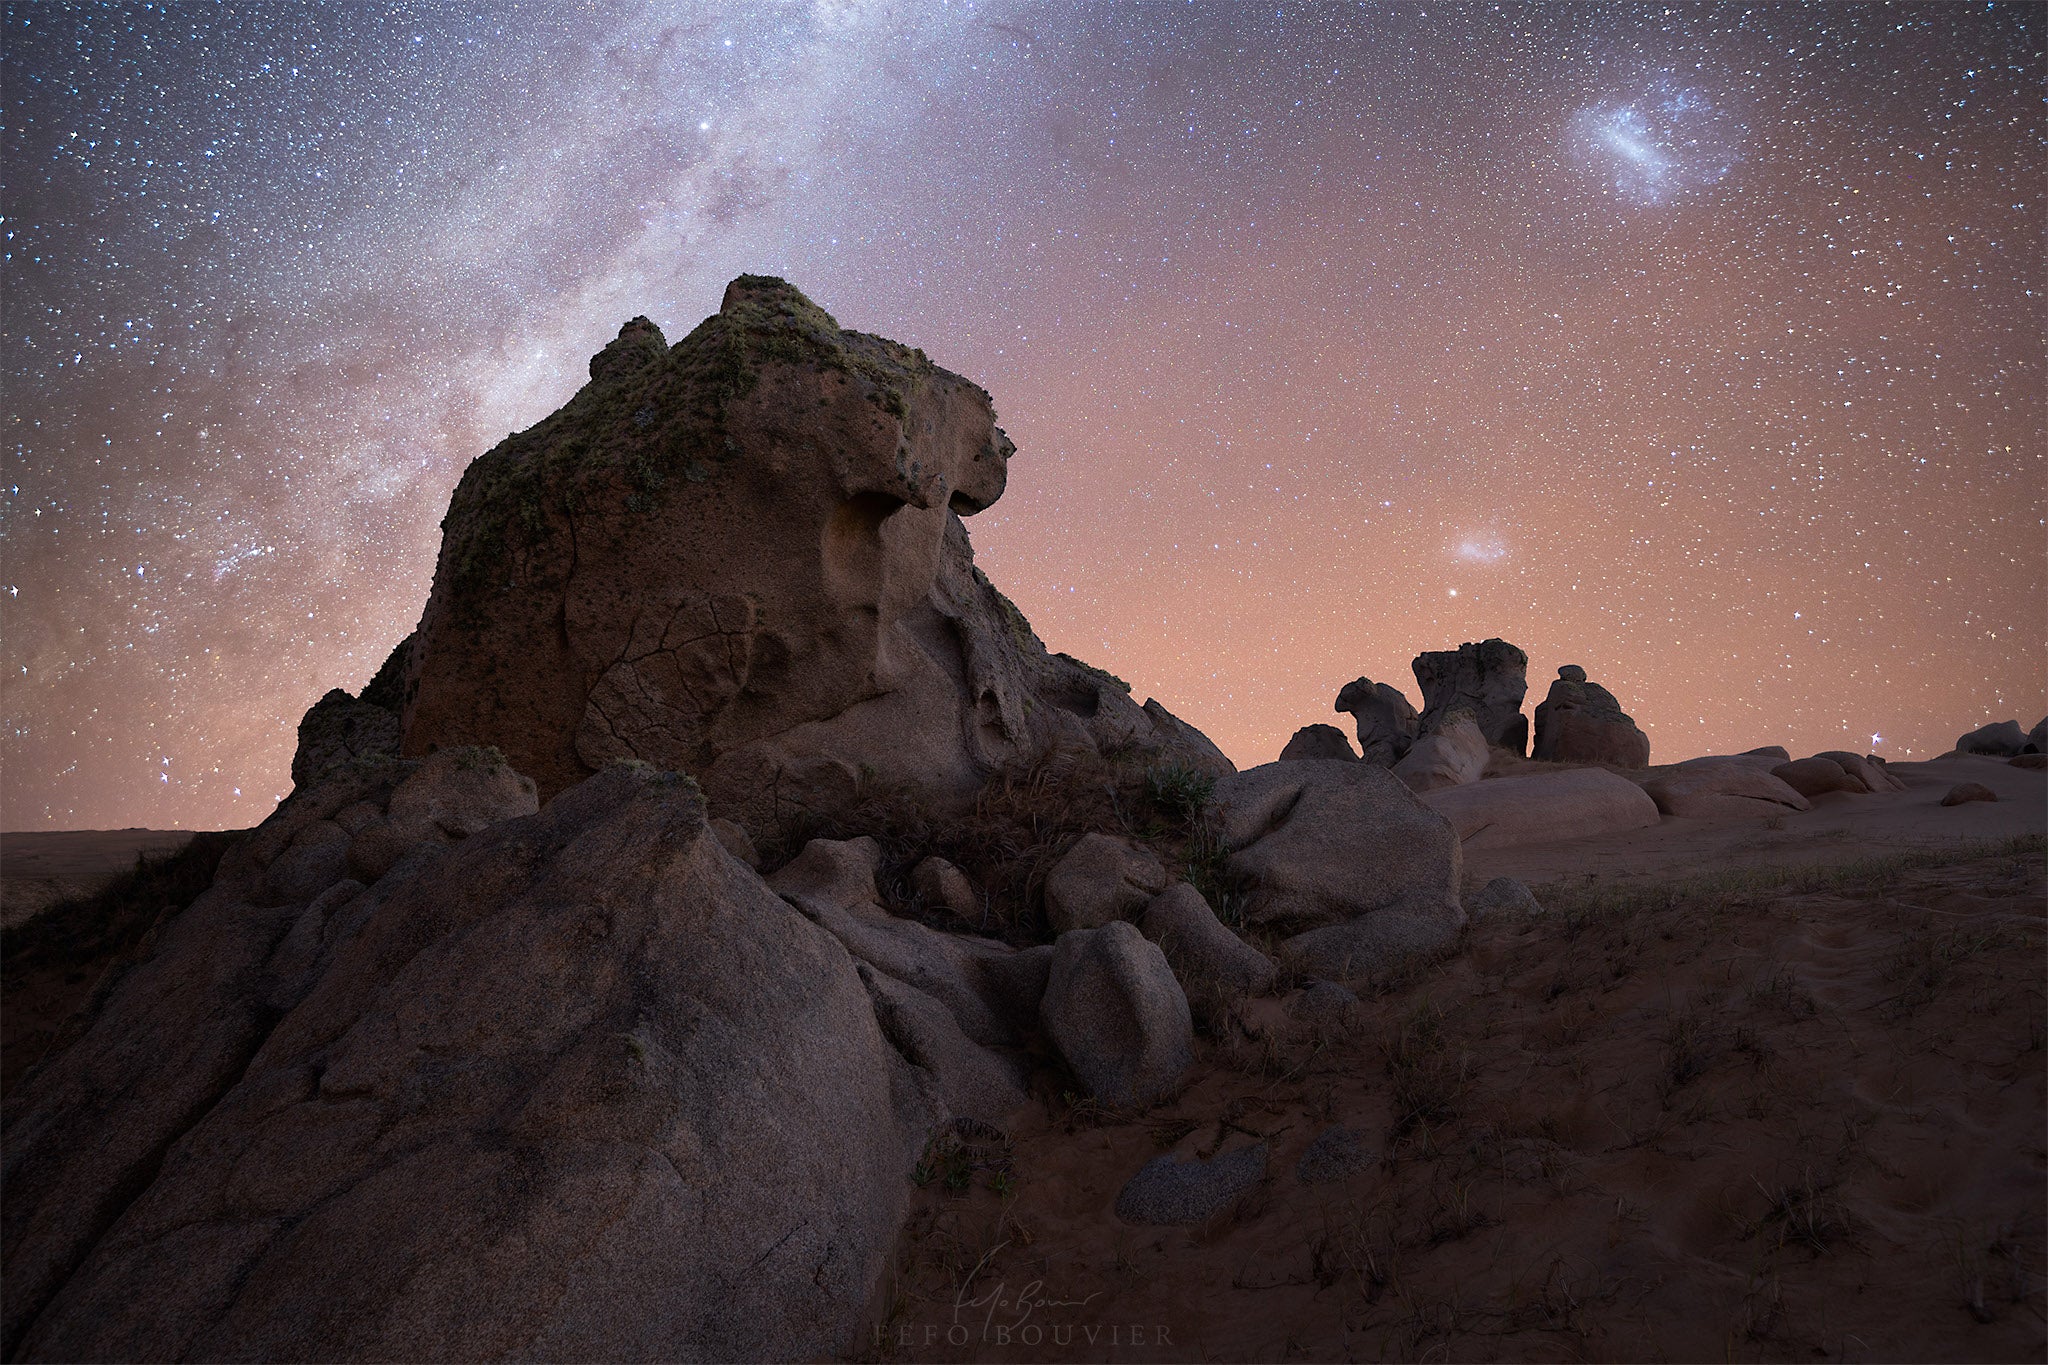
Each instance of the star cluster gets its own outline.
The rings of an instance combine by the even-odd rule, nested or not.
[[[12,5],[5,13],[4,305],[9,466],[0,489],[5,828],[248,825],[285,792],[297,716],[328,687],[360,688],[424,604],[448,493],[467,461],[574,393],[589,355],[639,312],[680,336],[743,270],[787,276],[847,324],[899,338],[988,386],[1019,449],[1006,498],[971,523],[980,560],[1051,644],[1115,671],[1213,735],[1241,765],[1266,761],[1359,673],[1405,685],[1412,654],[1500,634],[1530,650],[1533,688],[1573,661],[1622,698],[1665,759],[1771,743],[1928,757],[1969,727],[2045,709],[2040,232],[2042,28],[2020,5],[1389,5],[703,4],[600,0],[588,5]]]

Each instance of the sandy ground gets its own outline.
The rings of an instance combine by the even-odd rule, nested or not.
[[[191,839],[191,832],[125,829],[102,831],[25,832],[0,834],[0,929],[13,929],[61,900],[92,895],[133,868],[138,854],[175,851]]]
[[[881,1315],[858,1358],[892,1360],[2040,1360],[2048,1355],[2048,991],[2044,991],[2044,868],[2040,845],[1985,854],[1984,841],[2041,833],[2048,820],[2048,779],[1995,760],[1961,758],[1892,767],[1911,789],[1895,796],[1833,797],[1781,820],[1676,820],[1620,837],[1473,855],[1470,877],[1524,876],[1551,910],[1474,925],[1463,952],[1320,1025],[1289,1022],[1273,1002],[1251,1002],[1207,1028],[1189,1089],[1145,1114],[1106,1114],[1050,1087],[1002,1133],[970,1135],[920,1193]],[[1197,1227],[1130,1226],[1112,1212],[1122,1184],[1161,1152],[1223,1154],[1260,1141],[1270,1149],[1268,1178],[1234,1207]],[[1340,1123],[1359,1132],[1368,1162],[1336,1184],[1304,1185],[1295,1168],[1311,1139]],[[1939,796],[1964,779],[1992,786],[2000,802],[1941,809]]]

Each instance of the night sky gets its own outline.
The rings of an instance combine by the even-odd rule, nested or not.
[[[1049,643],[1122,675],[1213,736],[1241,766],[1267,761],[1360,673],[1414,689],[1412,655],[1500,634],[1530,651],[1532,705],[1560,663],[1582,663],[1649,731],[1657,760],[1778,743],[1928,758],[1982,722],[2047,711],[2040,214],[2044,11],[2024,5],[891,5],[8,5],[4,54],[5,409],[2,828],[244,826],[285,793],[297,718],[328,687],[360,688],[425,604],[448,494],[469,459],[565,402],[624,319],[644,312],[679,338],[745,270],[787,276],[847,325],[895,337],[987,386],[1018,449],[1004,501],[969,523],[981,563]]]

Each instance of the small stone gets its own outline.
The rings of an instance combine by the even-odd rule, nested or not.
[[[1286,1006],[1289,1014],[1299,1020],[1314,1022],[1340,1017],[1351,1007],[1359,1003],[1359,997],[1353,991],[1337,982],[1321,980],[1311,982],[1287,999]]]
[[[1512,877],[1502,876],[1494,878],[1464,902],[1469,919],[1477,922],[1490,916],[1508,913],[1528,915],[1541,915],[1545,909],[1521,881]]]
[[[1124,1222],[1147,1225],[1181,1225],[1199,1223],[1219,1213],[1265,1179],[1268,1159],[1267,1146],[1261,1144],[1203,1162],[1166,1155],[1150,1161],[1125,1185],[1116,1202],[1115,1213]]]
[[[1370,1166],[1372,1158],[1363,1146],[1361,1134],[1357,1130],[1339,1125],[1331,1127],[1311,1142],[1297,1164],[1296,1177],[1304,1185],[1332,1183],[1351,1177]]]

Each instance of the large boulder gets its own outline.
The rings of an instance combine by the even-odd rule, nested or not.
[[[1959,737],[1954,748],[1963,753],[2007,757],[2015,756],[2028,748],[2030,741],[2029,736],[2021,730],[2016,721],[2010,720],[1986,725]]]
[[[1128,841],[1097,832],[1087,833],[1055,863],[1046,876],[1044,891],[1047,919],[1056,934],[1098,927],[1114,919],[1129,919],[1168,884],[1166,870],[1154,854]]]
[[[1650,742],[1608,689],[1587,680],[1584,669],[1574,664],[1559,668],[1559,676],[1535,711],[1535,737],[1532,757],[1546,761],[1608,764],[1633,769],[1648,767]]]
[[[305,713],[299,724],[297,745],[290,768],[294,785],[304,787],[337,766],[362,759],[397,756],[400,746],[400,717],[395,711],[357,699],[341,688],[328,691]]]
[[[1472,714],[1460,708],[1438,717],[1438,728],[1420,738],[1393,768],[1392,772],[1416,793],[1426,793],[1480,781],[1489,760],[1489,745]]]
[[[1870,790],[1863,781],[1850,775],[1841,764],[1826,756],[1817,756],[1776,765],[1771,772],[1801,795],[1809,799],[1831,793],[1865,794]]]
[[[1287,931],[1340,923],[1399,907],[1458,917],[1457,889],[1461,863],[1458,839],[1444,818],[1421,803],[1391,772],[1371,764],[1325,760],[1267,764],[1218,780],[1206,817],[1210,836],[1231,851],[1225,860],[1226,877],[1246,891],[1246,921]]]
[[[1115,1107],[1143,1107],[1172,1094],[1193,1062],[1193,1026],[1188,1004],[1164,954],[1127,921],[1116,920],[1099,927],[1066,933],[1055,943],[1041,1014],[1046,1033],[1090,1096]]]
[[[1263,995],[1272,989],[1277,974],[1273,962],[1222,923],[1199,890],[1185,882],[1176,884],[1150,901],[1137,923],[1142,935],[1159,946],[1185,988],[1200,983],[1211,983],[1250,995]]]
[[[2048,753],[2048,717],[2044,717],[2029,731],[2023,752],[2034,753]]]
[[[1651,777],[1642,784],[1660,811],[1668,815],[1697,818],[1766,816],[1790,810],[1803,811],[1812,808],[1809,800],[1771,772],[1777,761],[1766,756],[1761,763],[1738,757],[1719,757],[1689,761]]]
[[[1318,723],[1299,728],[1285,745],[1279,757],[1282,762],[1306,759],[1354,759],[1358,756],[1353,750],[1350,742],[1338,727]]]
[[[1833,762],[1866,792],[1878,794],[1902,792],[1906,790],[1906,784],[1890,773],[1884,761],[1874,755],[1860,755],[1850,751],[1824,751],[1814,757]]]
[[[1603,768],[1582,768],[1495,779],[1427,792],[1422,801],[1447,819],[1467,850],[1552,843],[1655,826],[1661,817],[1655,802],[1639,785]]]
[[[1486,743],[1522,755],[1528,751],[1528,721],[1521,709],[1527,690],[1527,656],[1521,649],[1501,639],[1491,638],[1478,643],[1463,643],[1456,651],[1428,651],[1417,656],[1411,664],[1424,698],[1419,730],[1425,734],[1438,730],[1445,715],[1459,706],[1470,710]]]
[[[403,753],[414,755],[457,744],[495,744],[549,796],[619,758],[695,773],[717,812],[760,832],[808,811],[844,815],[874,790],[906,790],[931,811],[964,810],[994,772],[1063,749],[1129,754],[1221,773],[1230,767],[1215,746],[1155,703],[1142,708],[1111,675],[1045,649],[1016,608],[975,569],[963,521],[1001,496],[1012,449],[983,390],[905,346],[845,329],[785,281],[742,275],[727,290],[721,310],[673,347],[646,318],[632,320],[591,364],[591,381],[561,410],[474,461],[452,498],[431,596],[405,659]]]
[[[1388,684],[1361,677],[1342,687],[1335,703],[1335,711],[1353,715],[1360,751],[1364,761],[1390,767],[1406,754],[1420,733],[1420,717],[1402,692]]]
[[[314,969],[288,997],[264,990],[265,963],[303,911],[254,907],[244,894],[252,868],[335,811],[378,796],[367,776],[293,798],[118,988],[88,1033],[12,1097],[6,1142],[10,1350],[36,1358],[800,1358],[846,1349],[897,1231],[908,1169],[935,1120],[916,1065],[885,1038],[864,982],[844,950],[722,849],[688,780],[622,764],[561,795],[539,813],[423,849],[328,918]]]

